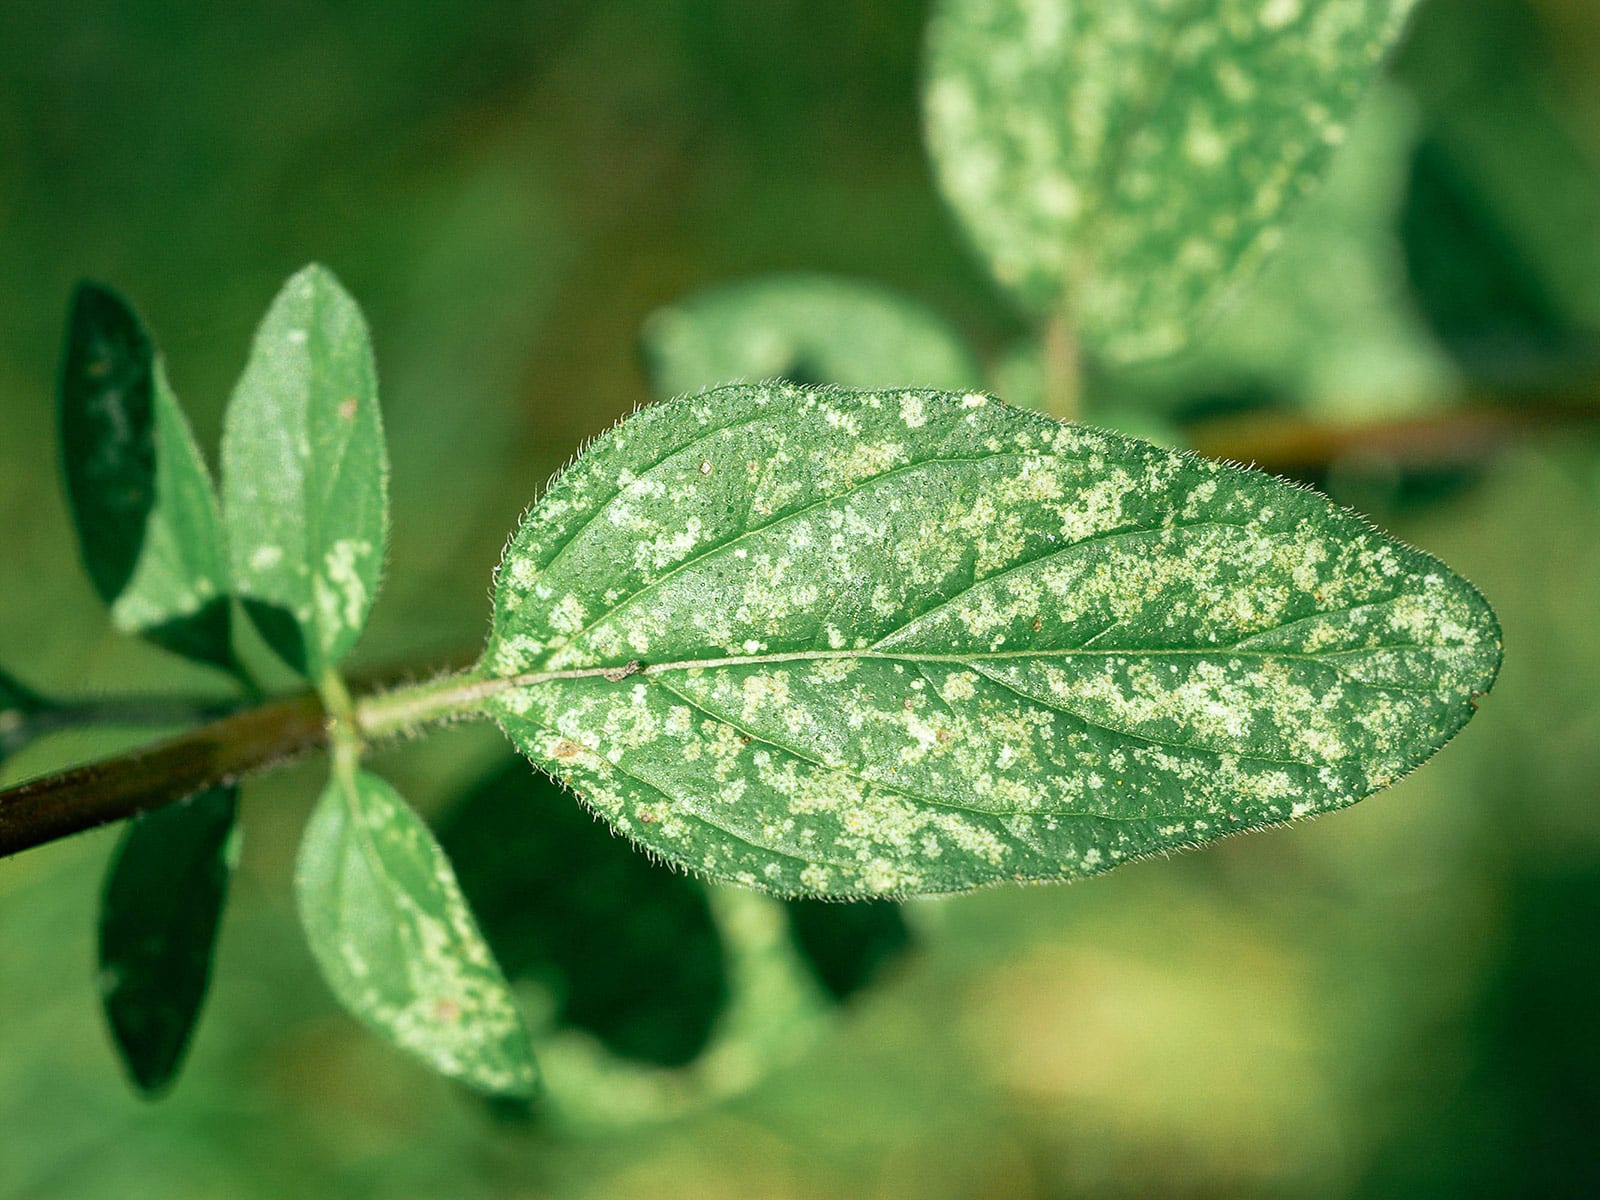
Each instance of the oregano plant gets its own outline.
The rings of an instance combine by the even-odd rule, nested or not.
[[[0,853],[15,853],[109,820],[128,820],[102,896],[100,983],[110,1028],[137,1087],[156,1095],[173,1081],[198,1018],[239,842],[238,785],[246,777],[326,750],[329,777],[303,832],[292,886],[309,949],[335,997],[369,1028],[446,1076],[492,1096],[529,1097],[540,1083],[533,1036],[469,898],[504,908],[504,887],[457,872],[443,844],[495,837],[468,822],[440,840],[370,761],[385,745],[461,719],[492,719],[528,761],[656,866],[781,897],[852,902],[855,955],[816,962],[820,987],[846,996],[906,937],[892,898],[1097,875],[1126,862],[1349,806],[1418,767],[1466,724],[1499,669],[1500,629],[1486,600],[1450,569],[1306,487],[1111,430],[1062,421],[1094,365],[1163,353],[1200,334],[1205,313],[1272,249],[1295,198],[1313,189],[1408,5],[1394,0],[1227,0],[1185,8],[943,0],[929,36],[928,131],[942,185],[995,275],[1031,316],[1047,416],[985,391],[979,357],[931,312],[881,289],[807,276],[757,283],[658,312],[644,337],[663,400],[602,433],[536,498],[510,539],[495,577],[488,643],[466,667],[376,687],[343,671],[379,591],[389,535],[388,470],[373,351],[361,309],[326,268],[310,265],[287,282],[264,316],[225,415],[217,487],[141,320],[111,289],[84,284],[72,300],[58,397],[64,474],[83,561],[117,628],[230,675],[239,699],[218,712],[144,705],[149,719],[191,718],[195,728],[159,744],[25,784],[0,795]],[[95,715],[0,674],[0,753]],[[266,697],[239,638],[246,622],[306,687]],[[640,886],[693,940],[711,918],[700,894]],[[625,1043],[628,1025],[604,1001],[572,997],[593,1027]],[[814,945],[822,908],[790,908],[796,944]],[[592,848],[553,821],[549,836],[573,862],[590,863]],[[480,794],[493,806],[508,795],[498,778]]]

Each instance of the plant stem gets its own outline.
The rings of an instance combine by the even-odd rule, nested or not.
[[[32,711],[14,710],[0,714],[0,754],[7,756],[17,753],[40,737],[70,729],[100,726],[105,727],[177,726],[218,719],[242,707],[240,702],[156,696],[116,696],[102,699],[68,702]]]
[[[21,784],[0,793],[0,857],[5,857],[220,786],[302,760],[337,740],[354,750],[391,740],[429,725],[476,715],[474,701],[510,685],[508,681],[483,681],[469,672],[380,690],[352,701],[340,680],[335,688],[321,681],[332,702],[312,690],[231,714],[161,742]],[[181,711],[189,720],[201,715],[189,707]],[[332,707],[343,710],[343,723],[329,713]]]
[[[0,858],[116,820],[124,819],[206,789],[230,784],[250,775],[298,760],[326,744],[328,733],[322,702],[311,692],[236,713],[160,743],[35,780],[0,793]]]

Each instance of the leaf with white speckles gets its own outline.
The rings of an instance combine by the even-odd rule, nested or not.
[[[524,1096],[533,1093],[538,1079],[529,1037],[504,978],[478,928],[447,859],[428,829],[386,781],[357,770],[349,781],[331,780],[306,828],[297,863],[295,886],[301,921],[320,969],[341,1004],[380,1034],[440,1072],[487,1093]]]
[[[250,358],[227,409],[222,445],[222,489],[234,589],[269,644],[291,665],[315,680],[346,655],[358,639],[380,582],[387,532],[387,458],[378,406],[375,370],[366,323],[356,304],[327,269],[313,264],[289,279],[258,328]]]
[[[896,292],[857,281],[820,276],[796,275],[766,278],[717,288],[655,312],[644,325],[643,344],[656,394],[664,398],[738,380],[781,378],[797,383],[871,387],[912,385],[959,390],[979,385],[982,372],[961,337],[935,313]]]
[[[1136,0],[1104,5],[1065,0],[942,0],[931,23],[925,107],[928,136],[942,187],[999,281],[1036,312],[1066,311],[1087,341],[1109,357],[1131,361],[1169,353],[1191,338],[1198,319],[1228,287],[1270,252],[1295,201],[1314,188],[1386,49],[1394,42],[1415,0]]]
[[[227,668],[232,664],[227,559],[217,502],[206,466],[147,332],[130,306],[117,293],[93,283],[82,283],[73,295],[66,351],[58,387],[61,444],[67,492],[86,569],[120,631],[142,635],[178,654]]]
[[[1065,426],[970,393],[817,391],[772,385],[731,387],[647,409],[596,441],[535,506],[510,544],[498,576],[494,626],[483,668],[509,684],[487,703],[514,742],[636,842],[687,869],[784,893],[843,896],[948,891],[999,881],[1067,878],[1097,873],[1122,861],[1350,804],[1415,768],[1464,725],[1498,670],[1499,628],[1483,597],[1436,560],[1399,544],[1319,495],[1265,476],[1086,427]]]

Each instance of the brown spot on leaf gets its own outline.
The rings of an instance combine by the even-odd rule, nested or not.
[[[566,760],[576,757],[581,751],[581,747],[568,739],[563,738],[556,743],[552,750],[553,756],[558,759]]]
[[[358,411],[358,400],[352,396],[344,399],[339,405],[338,414],[341,419],[347,421],[353,421]]]

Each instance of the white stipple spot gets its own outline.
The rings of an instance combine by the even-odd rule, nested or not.
[[[860,393],[767,385],[728,387],[646,410],[597,443],[555,483],[507,548],[487,663],[519,683],[489,702],[510,737],[633,840],[685,869],[778,892],[847,897],[958,890],[1005,880],[1074,878],[1142,856],[1349,804],[1416,766],[1470,716],[1469,693],[1487,691],[1499,657],[1496,631],[1482,598],[1432,560],[1391,541],[1320,497],[1266,477],[951,394],[915,391],[921,425],[907,425],[904,390]],[[692,528],[694,549],[664,562],[648,550]],[[767,467],[721,472],[708,488],[695,468],[723,460]]]
[[[1282,29],[1299,18],[1302,11],[1302,0],[1267,0],[1261,11],[1261,22],[1267,29],[1276,30]]]
[[[297,346],[302,346],[306,344],[308,340],[308,335],[307,330],[300,328],[295,328],[287,331],[286,335],[286,340],[291,344]]]
[[[357,565],[373,551],[370,543],[352,539],[340,539],[324,554],[322,571],[313,579],[314,593],[318,613],[326,630],[359,628],[365,616],[370,599],[365,581]]]
[[[264,573],[270,571],[278,565],[283,559],[283,551],[281,547],[276,545],[262,545],[253,551],[249,560],[249,565],[252,571],[258,573]]]
[[[906,393],[901,396],[900,403],[900,417],[908,429],[916,429],[924,425],[926,420],[923,406],[922,399],[917,393]]]

